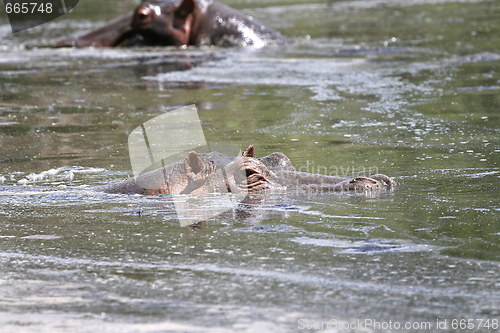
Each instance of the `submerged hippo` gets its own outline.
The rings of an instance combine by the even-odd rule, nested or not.
[[[269,44],[283,44],[289,41],[282,35],[258,21],[248,17],[242,13],[215,1],[209,0],[143,0],[134,12],[122,16],[99,28],[81,36],[64,39],[57,43],[55,47],[87,47],[138,46],[178,46],[191,45],[244,46],[263,46]]]
[[[130,178],[122,182],[98,187],[97,190],[109,193],[168,194],[205,194],[210,193],[247,191],[251,193],[266,191],[295,191],[338,192],[349,191],[361,193],[384,189],[391,189],[396,185],[393,179],[381,173],[368,178],[364,177],[348,178],[300,172],[296,171],[288,157],[281,153],[277,152],[261,158],[254,158],[254,146],[250,145],[239,158],[230,157],[217,152],[213,152],[206,154],[199,154],[194,151],[188,153],[184,161],[179,162],[145,173],[134,178]]]

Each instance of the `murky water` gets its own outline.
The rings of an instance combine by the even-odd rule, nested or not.
[[[500,168],[500,19],[500,7],[496,1],[433,0],[395,1],[226,1],[232,6],[272,26],[298,42],[289,46],[260,49],[168,48],[97,50],[66,50],[46,48],[61,37],[86,30],[134,8],[135,1],[105,3],[89,0],[80,2],[73,15],[13,36],[4,13],[0,12],[0,258],[0,326],[2,332],[275,332],[316,331],[319,324],[328,331],[390,331],[389,321],[393,331],[497,331],[500,314]],[[278,150],[288,155],[299,170],[349,176],[378,171],[394,177],[399,184],[394,192],[370,198],[354,195],[297,196],[293,195],[255,195],[195,229],[179,226],[171,198],[115,195],[91,192],[88,187],[122,179],[132,175],[127,148],[127,135],[140,124],[169,110],[196,103],[208,142],[231,142],[242,148],[254,143],[258,157]]]

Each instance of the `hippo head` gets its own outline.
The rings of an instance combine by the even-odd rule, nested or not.
[[[120,43],[121,46],[140,45],[182,46],[189,44],[193,26],[198,9],[195,0],[170,0],[154,1],[143,1],[136,9],[133,15],[129,37]]]
[[[252,192],[270,189],[275,185],[272,174],[262,162],[254,157],[254,146],[250,145],[242,154],[240,157],[236,158],[230,163],[226,165],[220,165],[214,168],[213,166],[202,161],[202,160],[196,152],[190,152],[185,159],[185,170],[189,185],[185,189],[183,193],[202,194],[216,192]]]
[[[141,3],[134,12],[124,15],[99,28],[80,36],[67,38],[59,41],[54,47],[98,47],[121,46],[179,46],[192,44],[196,37],[202,11],[206,10],[207,4],[204,0],[148,0]]]

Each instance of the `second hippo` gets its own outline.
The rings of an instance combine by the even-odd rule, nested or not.
[[[216,1],[208,0],[148,0],[141,3],[135,11],[122,16],[99,28],[80,36],[63,39],[57,43],[55,47],[103,47],[126,46],[184,46],[188,45],[247,46],[261,47],[270,44],[285,44],[289,41],[279,33],[260,22]]]

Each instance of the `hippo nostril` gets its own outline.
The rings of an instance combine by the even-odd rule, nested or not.
[[[152,12],[150,8],[146,7],[141,7],[137,12],[138,16],[141,18],[146,18],[152,14]]]
[[[153,18],[153,10],[148,6],[141,6],[141,7],[137,9],[134,18],[132,25],[143,25],[149,23]]]

